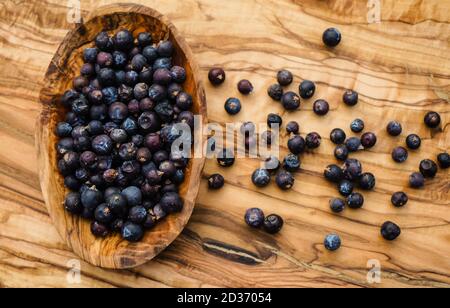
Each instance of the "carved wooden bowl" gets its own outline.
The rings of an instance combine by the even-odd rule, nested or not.
[[[58,173],[56,147],[57,137],[54,133],[55,125],[63,119],[66,111],[58,101],[65,91],[71,88],[73,78],[77,76],[82,63],[82,53],[84,48],[94,45],[94,37],[103,30],[112,33],[125,28],[136,34],[143,31],[151,32],[155,41],[170,39],[177,49],[173,60],[174,64],[182,66],[187,70],[187,79],[184,85],[186,91],[192,95],[194,100],[193,113],[202,116],[204,124],[207,120],[204,90],[198,78],[198,70],[189,47],[171,23],[163,15],[152,9],[138,5],[115,4],[103,7],[91,13],[84,24],[78,26],[65,37],[52,60],[45,77],[45,82],[39,98],[42,105],[42,111],[36,127],[39,175],[46,206],[59,233],[78,256],[91,264],[106,268],[120,269],[138,266],[153,258],[170,244],[181,232],[191,216],[199,189],[201,173],[205,159],[191,159],[186,172],[186,179],[180,188],[180,194],[184,200],[184,207],[181,213],[170,215],[153,229],[147,232],[140,243],[130,243],[124,240],[117,234],[104,238],[95,238],[90,231],[90,222],[67,213],[64,209],[63,202],[67,191],[63,184],[63,177]],[[206,140],[202,139],[201,144]]]

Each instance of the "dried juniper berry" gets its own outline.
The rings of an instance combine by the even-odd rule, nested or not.
[[[374,175],[371,173],[364,173],[360,176],[359,181],[359,187],[364,190],[371,190],[375,187],[376,183],[376,179]]]
[[[166,68],[160,68],[155,71],[153,75],[153,82],[160,85],[165,86],[169,85],[172,81],[172,76],[170,70]]]
[[[424,120],[425,124],[430,128],[438,128],[441,122],[441,118],[439,114],[440,113],[435,112],[431,111],[433,112],[429,112],[425,115]]]
[[[349,152],[355,152],[362,149],[361,141],[360,138],[355,137],[351,137],[346,140],[345,144]]]
[[[83,58],[85,63],[88,63],[93,64],[96,62],[98,53],[98,49],[96,48],[88,48],[83,51]]]
[[[358,101],[358,96],[359,96],[357,92],[352,90],[346,90],[344,93],[343,97],[343,101],[346,105],[350,106],[354,106],[357,105]]]
[[[101,68],[107,67],[111,67],[114,64],[114,60],[112,54],[107,52],[103,52],[103,51],[99,53],[98,52],[96,64],[97,63]]]
[[[97,166],[98,159],[96,154],[90,151],[84,151],[80,156],[80,163],[82,167],[90,169],[94,169],[98,167]]]
[[[334,154],[335,158],[341,161],[345,161],[348,157],[349,153],[347,146],[343,145],[339,145],[335,147]]]
[[[161,41],[157,48],[157,51],[160,57],[172,57],[172,56],[174,52],[174,46],[172,42],[167,40],[167,41]]]
[[[126,131],[128,135],[132,136],[133,135],[137,134],[139,130],[139,127],[137,122],[135,118],[131,117],[127,117],[122,123],[120,127]]]
[[[103,172],[103,178],[105,182],[111,184],[115,182],[118,176],[118,171],[114,169],[108,169]]]
[[[109,36],[107,32],[101,32],[96,36],[95,41],[96,46],[101,50],[108,50],[112,48],[113,42]]]
[[[287,92],[282,96],[281,101],[281,102],[283,106],[286,110],[292,111],[298,109],[300,106],[300,98],[296,93],[292,92]]]
[[[279,215],[273,214],[269,214],[264,220],[263,227],[264,231],[270,234],[275,234],[279,232],[282,228],[284,223],[283,219]]]
[[[396,207],[402,207],[406,205],[409,199],[406,193],[402,192],[397,192],[393,194],[391,198],[391,203]]]
[[[172,67],[172,63],[171,58],[159,58],[154,61],[152,69],[155,71],[158,69],[163,68],[169,69]]]
[[[253,228],[258,228],[262,226],[264,222],[265,217],[263,212],[261,209],[257,208],[251,208],[246,211],[244,218],[246,224]]]
[[[290,121],[286,126],[286,130],[288,134],[298,134],[300,129],[300,127],[298,123],[294,121]]]
[[[283,163],[283,168],[288,171],[290,172],[294,172],[299,170],[300,168],[301,162],[298,156],[294,154],[289,154],[284,158]]]
[[[99,222],[95,221],[93,221],[90,226],[91,232],[94,236],[99,237],[105,237],[109,234],[109,230],[107,226]]]
[[[182,111],[178,116],[177,120],[180,123],[188,125],[191,129],[192,131],[194,128],[195,120],[194,115],[192,112],[188,111]]]
[[[299,135],[295,135],[289,139],[288,143],[288,147],[292,154],[298,155],[304,152],[306,147],[306,142],[304,138]]]
[[[299,89],[300,96],[304,99],[309,99],[314,96],[314,95],[316,88],[315,84],[311,81],[307,80],[305,80],[300,84]]]
[[[128,206],[132,207],[135,206],[142,204],[142,194],[139,188],[134,186],[130,186],[122,190],[121,194],[127,201]]]
[[[277,73],[277,79],[278,83],[282,86],[286,86],[290,85],[293,81],[293,75],[290,71],[286,70],[282,70]]]
[[[191,108],[193,105],[193,100],[191,95],[185,92],[180,92],[176,99],[176,106],[181,110],[185,111],[191,109]],[[230,106],[231,110],[232,109],[234,108]]]
[[[366,132],[368,133],[364,133],[361,137],[361,145],[366,149],[368,149],[374,147],[377,142],[377,138],[375,134],[371,132]]]
[[[331,251],[335,251],[339,249],[341,247],[342,243],[340,237],[336,234],[329,234],[331,235],[327,235],[324,240],[324,246],[327,250]]]
[[[72,103],[72,111],[78,116],[83,117],[89,114],[90,107],[88,102],[86,98],[83,96],[79,97],[81,98],[75,99]]]
[[[107,155],[112,152],[113,143],[111,139],[106,135],[97,135],[92,141],[92,148],[97,154],[102,155]]]
[[[354,192],[347,196],[346,202],[348,207],[352,209],[358,209],[362,207],[364,203],[364,198],[361,193]]]
[[[208,78],[211,83],[212,84],[216,86],[221,84],[226,81],[226,76],[225,71],[221,68],[214,68],[209,71]]]
[[[326,100],[320,99],[318,100],[316,100],[313,105],[313,109],[314,113],[320,116],[322,116],[326,115],[329,111],[329,104]]]
[[[408,157],[408,152],[406,148],[402,147],[397,147],[393,149],[392,154],[392,158],[395,162],[402,163],[406,161]]]
[[[420,162],[419,169],[422,174],[425,178],[433,178],[436,176],[438,169],[438,168],[437,164],[433,161],[429,159],[425,159]]]
[[[128,71],[125,73],[124,82],[125,84],[130,87],[134,87],[138,82],[139,84],[139,73],[136,72],[136,71],[130,70],[132,71]]]
[[[415,172],[411,174],[409,178],[409,183],[410,187],[415,188],[420,188],[424,186],[425,182],[424,176],[419,172]]]
[[[401,234],[401,230],[399,226],[393,222],[387,221],[381,227],[381,234],[383,238],[389,241],[392,241],[398,238]]]
[[[61,138],[67,137],[71,136],[72,129],[73,129],[71,125],[69,123],[63,122],[59,122],[56,127],[55,131],[57,136]]]
[[[157,152],[157,151],[161,150],[162,144],[161,139],[159,134],[155,133],[151,133],[145,136],[144,145],[153,153]]]
[[[93,210],[99,205],[100,205],[103,200],[103,194],[98,190],[94,187],[87,189],[81,193],[81,202],[83,206],[83,207],[88,208]]]
[[[114,218],[114,216],[111,210],[107,205],[108,204],[101,204],[95,209],[94,214],[95,220],[103,224],[109,224]]]
[[[123,196],[120,193],[120,191],[116,191],[115,193],[111,195],[106,198],[107,204],[110,209],[112,213],[118,217],[124,217],[127,215],[128,209],[127,199]]]
[[[315,149],[319,147],[321,143],[321,137],[317,132],[313,132],[306,135],[305,141],[307,148],[311,149]]]
[[[224,107],[227,113],[231,115],[235,115],[239,113],[241,110],[241,103],[239,99],[235,98],[230,98],[226,100]]]
[[[224,186],[225,182],[224,178],[222,175],[218,174],[212,174],[208,179],[208,187],[211,189],[216,190],[220,189]]]
[[[282,170],[278,172],[276,176],[276,182],[279,188],[280,188],[283,190],[287,190],[292,188],[294,184],[295,180],[291,173],[288,171],[287,171]]]
[[[130,222],[126,222],[123,226],[121,232],[121,234],[122,238],[130,242],[138,242],[142,239],[144,235],[144,231],[143,229],[140,225]]]
[[[147,210],[142,206],[135,206],[130,209],[128,216],[129,221],[130,221],[137,224],[142,224],[147,218]]]
[[[116,82],[116,76],[115,71],[109,68],[102,68],[99,72],[97,76],[100,83],[100,84],[104,87],[114,86]]]
[[[342,38],[341,34],[339,30],[335,28],[329,28],[325,30],[322,37],[322,40],[325,45],[329,47],[335,47],[340,43]]]
[[[342,180],[338,185],[338,190],[341,195],[347,197],[345,196],[349,196],[352,193],[354,189],[354,185],[350,181],[346,180]]]
[[[421,139],[418,135],[414,134],[411,134],[407,136],[406,140],[406,144],[409,149],[415,150],[419,148],[420,148],[421,144]]]
[[[73,81],[73,85],[74,89],[75,89],[79,92],[81,92],[83,88],[89,85],[89,79],[84,76],[77,76]]]
[[[334,198],[329,201],[330,206],[330,209],[335,213],[340,213],[344,211],[346,205],[344,200],[340,198]]]
[[[282,99],[284,92],[283,87],[278,84],[274,84],[270,86],[267,91],[269,96],[270,97],[274,100],[279,101]]]
[[[134,40],[133,36],[131,32],[125,29],[118,31],[114,37],[114,45],[117,50],[127,51],[133,48],[134,44]]]
[[[139,127],[143,132],[150,133],[154,133],[158,131],[161,127],[161,123],[156,113],[151,111],[147,112],[143,112],[138,119],[138,123]]]
[[[254,88],[252,84],[249,80],[241,80],[240,82],[239,80],[238,86],[237,86],[240,93],[244,95],[247,95],[253,92]]]
[[[386,128],[389,135],[394,136],[399,136],[402,132],[402,127],[401,123],[400,123],[396,121],[392,121],[388,123],[387,128]]]
[[[103,95],[103,99],[105,103],[109,105],[117,101],[118,97],[118,93],[117,88],[113,87],[106,87],[101,90]]]
[[[160,204],[163,210],[167,213],[172,213],[179,212],[182,210],[183,206],[183,202],[178,193],[173,192],[169,192],[167,193],[166,193],[161,197]]]
[[[220,166],[225,167],[229,167],[233,165],[235,161],[235,156],[232,150],[230,149],[223,149],[219,154],[217,160]]]
[[[336,128],[332,130],[330,134],[330,140],[335,144],[339,145],[344,143],[347,137],[345,132],[341,129],[340,128]]]
[[[70,192],[66,197],[64,203],[65,210],[73,214],[81,214],[82,210],[83,210],[83,206],[81,202],[80,195],[78,192]]]
[[[365,124],[363,120],[359,119],[355,119],[350,125],[351,130],[356,133],[359,133],[363,131],[365,126]]]
[[[170,70],[172,81],[176,83],[181,84],[185,82],[187,77],[186,75],[186,71],[183,67],[177,66],[173,66]]]
[[[116,218],[110,223],[109,228],[110,228],[112,232],[121,232],[121,230],[123,227],[125,222],[124,221],[122,218]]]
[[[450,167],[450,155],[446,152],[438,154],[437,158],[439,165],[441,169],[446,169]]]
[[[342,180],[344,175],[342,169],[338,166],[333,164],[328,166],[327,166],[324,171],[324,175],[327,180],[331,182],[338,183]]]
[[[145,147],[141,147],[143,148],[139,148],[136,153],[136,159],[139,163],[144,164],[145,164],[151,161],[152,155],[149,149]]]
[[[266,158],[264,162],[264,169],[268,170],[270,173],[274,173],[279,170],[281,164],[278,158],[274,156],[270,156]]]
[[[362,166],[359,160],[355,159],[347,159],[344,164],[342,168],[344,175],[345,178],[351,181],[354,181],[359,179],[362,173]]]
[[[82,67],[81,66],[80,73],[82,76],[89,77],[93,76],[95,72],[94,67],[93,65],[89,63],[85,63]]]
[[[267,118],[267,124],[270,128],[274,128],[275,125],[278,125],[278,127],[282,127],[281,126],[283,122],[282,118],[278,114],[270,113]]]
[[[270,182],[270,174],[268,170],[264,169],[258,169],[254,171],[251,178],[254,185],[259,187],[263,187],[267,186]]]

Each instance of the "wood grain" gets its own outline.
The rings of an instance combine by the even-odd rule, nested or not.
[[[436,153],[449,149],[450,139],[450,42],[450,2],[437,0],[423,1],[382,1],[381,24],[367,24],[367,1],[333,0],[328,1],[298,0],[262,1],[258,0],[217,2],[212,0],[160,1],[154,0],[134,1],[155,8],[168,16],[188,42],[201,69],[201,76],[205,82],[210,122],[264,121],[268,112],[281,112],[285,121],[294,119],[300,122],[302,134],[316,130],[325,138],[333,127],[348,129],[351,120],[359,116],[366,121],[367,129],[378,133],[379,143],[372,150],[356,154],[366,169],[377,176],[376,191],[366,194],[365,208],[359,211],[347,211],[337,217],[328,211],[328,199],[336,195],[336,189],[320,176],[326,165],[334,162],[331,143],[325,139],[321,148],[302,157],[302,171],[296,174],[296,183],[292,191],[283,193],[273,186],[260,190],[251,185],[250,176],[258,161],[249,159],[239,160],[232,169],[223,170],[212,160],[207,162],[195,210],[185,231],[157,258],[133,270],[112,271],[100,269],[82,262],[82,284],[71,285],[66,281],[67,261],[76,257],[59,237],[45,209],[34,156],[34,124],[41,107],[36,103],[47,65],[71,26],[66,20],[67,7],[55,0],[8,1],[0,2],[0,67],[4,73],[0,77],[0,286],[82,286],[205,287],[209,286],[252,287],[450,287],[450,225],[449,206],[450,174],[441,171],[423,190],[409,190],[406,179],[422,158],[435,158]],[[287,114],[264,94],[279,68],[288,68],[296,74],[294,89],[305,78],[315,80],[319,88],[315,98],[326,98],[332,106],[332,112],[324,118],[318,118],[311,111],[312,103],[304,100],[300,111]],[[287,225],[276,237],[248,229],[242,219],[245,209],[255,205],[283,216]],[[257,89],[252,96],[243,98],[243,111],[232,119],[224,114],[223,103],[228,96],[239,96],[234,86],[241,78],[249,78]],[[391,148],[403,143],[407,133],[419,133],[425,139],[422,149],[411,154],[407,163],[399,166],[390,160]],[[379,237],[379,226],[386,220],[394,220],[403,227],[403,234],[395,243],[387,243]],[[342,44],[334,50],[325,49],[320,40],[323,30],[331,26],[339,26],[344,36]],[[217,89],[206,83],[209,67],[224,66],[228,74],[227,83]],[[431,109],[441,112],[444,126],[433,133],[421,124],[424,112]],[[335,253],[326,252],[321,243],[328,232],[338,232],[343,237],[343,248]],[[382,269],[382,284],[369,284],[366,279],[369,259],[379,259]],[[228,183],[222,191],[208,192],[206,177],[215,172],[223,173]],[[391,193],[405,189],[412,199],[404,209],[394,209],[389,202]],[[360,93],[361,103],[355,108],[345,107],[341,102],[342,91],[351,87]],[[403,122],[404,134],[397,138],[388,137],[383,129],[391,118]],[[115,1],[82,1],[83,17],[96,7]]]
[[[191,159],[186,169],[186,181],[179,187],[184,203],[181,213],[170,216],[145,235],[140,243],[128,243],[118,234],[104,238],[96,238],[90,231],[90,222],[86,220],[67,213],[62,205],[69,190],[64,188],[64,178],[59,174],[57,164],[58,159],[55,145],[59,140],[54,133],[57,123],[64,120],[66,110],[59,103],[64,92],[72,88],[72,81],[77,75],[80,69],[83,50],[94,45],[95,36],[103,30],[113,34],[122,29],[127,29],[135,35],[146,30],[151,33],[155,41],[168,40],[174,42],[175,52],[172,62],[185,68],[187,77],[183,87],[194,99],[192,111],[202,117],[203,122],[207,122],[205,96],[203,87],[198,81],[198,70],[189,47],[174,27],[166,18],[156,11],[147,7],[136,5],[117,4],[102,7],[90,13],[86,21],[67,34],[50,63],[39,98],[43,108],[36,126],[36,142],[40,180],[45,202],[55,226],[70,248],[82,259],[94,265],[106,268],[119,269],[136,267],[150,260],[168,246],[181,232],[191,216],[199,189],[201,175],[205,160],[204,158]],[[199,142],[204,144],[205,138]]]

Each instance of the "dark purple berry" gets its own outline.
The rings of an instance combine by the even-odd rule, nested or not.
[[[96,48],[88,48],[83,51],[83,58],[86,63],[94,64],[96,62],[98,53],[98,49]]]
[[[186,80],[186,71],[183,67],[177,66],[173,66],[170,70],[171,75],[173,82],[180,84],[184,83]]]
[[[83,206],[84,207],[93,210],[99,205],[100,205],[103,200],[103,195],[100,191],[93,187],[87,189],[81,193],[81,202]]]
[[[128,218],[129,220],[130,221],[137,224],[141,224],[144,223],[147,218],[147,210],[142,206],[135,206],[130,209]]]
[[[361,137],[361,145],[366,149],[368,149],[374,147],[377,142],[377,138],[375,134],[371,132],[366,132],[368,133],[364,133]]]
[[[112,41],[107,32],[102,32],[98,34],[95,40],[95,43],[97,47],[101,50],[110,50],[108,49],[112,48]]]
[[[109,207],[108,208],[107,204],[101,204],[95,209],[94,214],[95,220],[103,224],[109,224],[114,218],[113,214]]]
[[[251,208],[246,211],[244,218],[246,223],[246,224],[253,228],[258,228],[262,226],[265,218],[262,210],[258,208]]]
[[[394,136],[399,136],[402,132],[402,127],[401,123],[400,123],[396,121],[392,121],[388,123],[387,127],[387,131],[389,135]]]
[[[254,90],[253,86],[249,80],[241,80],[238,84],[238,89],[241,94],[246,95],[250,94]]]
[[[397,147],[393,149],[392,153],[392,157],[395,162],[402,163],[406,161],[408,157],[408,152],[406,148],[402,147]]]
[[[160,57],[172,57],[172,56],[174,52],[174,46],[172,42],[168,41],[164,41],[160,43],[157,48],[157,51]]]
[[[265,159],[264,165],[264,169],[268,170],[269,172],[274,173],[279,170],[281,164],[278,158],[274,156],[269,156],[269,157]]]
[[[296,136],[291,137],[288,142],[288,147],[292,154],[298,155],[304,152],[306,147],[306,142],[304,138],[299,135],[294,135]]]
[[[433,178],[436,176],[438,169],[438,168],[437,164],[433,161],[429,159],[425,159],[420,162],[419,169],[423,176],[427,178]]]
[[[278,83],[282,86],[286,86],[290,85],[293,81],[293,75],[290,71],[286,70],[280,70],[277,75],[277,79]]]
[[[272,215],[268,215],[264,220],[263,227],[266,232],[270,234],[274,234],[279,232],[282,228],[284,223],[283,219],[278,215],[274,214],[270,214]]]
[[[241,108],[241,103],[239,99],[235,98],[230,98],[226,100],[225,105],[224,107],[228,114],[233,115],[235,115],[240,112]]]
[[[342,129],[338,128],[334,129],[333,129],[330,134],[330,140],[334,143],[338,145],[342,144],[345,142],[346,138],[346,134]]]
[[[193,105],[193,103],[192,96],[185,92],[180,92],[176,99],[176,106],[181,110],[185,111],[191,109],[191,108]],[[230,106],[231,110],[232,109],[234,108]]]
[[[270,115],[269,113],[267,120],[267,126],[268,124],[269,128],[273,128],[275,126],[273,125],[278,125],[278,127],[282,127],[281,126],[283,122],[282,117],[277,114],[271,113]]]
[[[208,187],[211,189],[215,190],[219,189],[223,187],[225,182],[223,176],[219,174],[212,174],[208,179]]]
[[[359,119],[355,119],[351,124],[350,127],[353,132],[358,133],[362,132],[364,129],[365,125],[363,120]]]
[[[111,139],[106,135],[99,135],[92,140],[92,148],[97,154],[102,155],[108,155],[112,150],[113,144]]]
[[[67,211],[73,214],[80,214],[83,210],[83,208],[80,197],[80,194],[76,192],[70,192],[66,197],[65,199],[64,206],[66,210]]]
[[[324,240],[324,246],[327,250],[331,251],[335,251],[339,249],[341,247],[342,243],[340,237],[336,234],[329,234],[331,235],[327,235]]]
[[[360,176],[359,181],[359,187],[362,189],[367,190],[371,190],[375,187],[376,183],[376,179],[375,176],[371,173],[364,173]]]
[[[352,193],[348,196],[346,201],[349,208],[356,209],[358,209],[362,207],[364,203],[364,198],[361,194],[356,192],[357,193]]]
[[[132,223],[133,222],[126,222],[122,228],[121,232],[122,238],[130,242],[138,242],[142,239],[144,235],[144,231],[142,227],[140,225]]]
[[[358,96],[359,96],[357,92],[350,90],[346,90],[343,96],[343,100],[346,105],[351,106],[355,106],[358,102]]]
[[[279,101],[282,99],[284,92],[282,86],[281,86],[278,84],[272,84],[268,89],[268,95],[274,100]]]
[[[355,152],[362,149],[361,141],[360,138],[355,137],[351,137],[346,140],[345,144],[349,152]]]
[[[444,169],[446,169],[450,167],[450,155],[448,153],[444,152],[445,153],[440,153],[437,157],[437,159],[441,168]]]
[[[330,203],[330,209],[335,213],[340,213],[344,211],[346,205],[344,200],[339,198],[333,198],[335,199],[331,199],[329,205]]]
[[[424,186],[425,182],[424,176],[419,172],[415,172],[410,175],[409,180],[410,187],[415,188],[420,188]]]
[[[441,118],[438,112],[429,112],[425,115],[424,120],[425,124],[430,128],[438,128],[441,123]]]
[[[172,213],[179,212],[182,210],[183,206],[183,202],[179,195],[177,193],[173,192],[168,192],[163,195],[160,201],[160,204],[163,210],[167,213]]]
[[[309,99],[314,96],[314,95],[316,88],[315,84],[311,81],[307,80],[305,80],[300,84],[299,88],[300,96],[304,99]]]
[[[397,192],[392,195],[391,200],[392,204],[396,207],[402,207],[407,204],[407,203],[409,199],[406,193],[402,192]]]
[[[338,166],[333,164],[328,166],[327,166],[325,170],[324,171],[324,175],[327,180],[333,182],[337,183],[341,181],[343,179],[344,175],[342,169]]]
[[[300,106],[300,98],[296,93],[292,92],[287,92],[282,96],[281,101],[282,104],[285,109],[291,111],[298,109]]]
[[[116,49],[120,50],[125,51],[132,49],[134,45],[134,39],[132,33],[129,31],[124,29],[120,31],[115,35],[114,40],[114,44],[116,48]]]
[[[399,226],[392,222],[388,221],[381,226],[381,234],[383,238],[389,241],[392,241],[399,237],[401,234],[401,230]]]
[[[298,122],[292,121],[286,125],[286,129],[287,133],[292,134],[298,134],[300,129]]]
[[[338,190],[341,195],[346,197],[347,196],[348,196],[353,192],[354,188],[353,183],[347,180],[342,180],[338,185]]]
[[[235,156],[231,149],[223,149],[219,154],[217,160],[220,166],[225,167],[229,167],[233,165],[235,161]]]
[[[320,116],[322,116],[326,115],[329,111],[329,103],[326,101],[322,99],[318,99],[320,100],[316,100],[313,105],[313,109],[314,113]]]
[[[335,147],[334,154],[335,158],[339,160],[344,161],[348,158],[349,152],[347,146],[343,145],[339,145]]]
[[[156,102],[160,102],[164,100],[167,96],[167,90],[166,88],[162,86],[157,84],[153,84],[149,89],[149,97],[152,101]]]
[[[127,201],[128,206],[132,207],[134,206],[141,205],[142,203],[142,194],[139,188],[138,188],[134,186],[129,186],[122,191],[121,194]]]
[[[97,56],[97,64],[102,68],[106,67],[110,67],[112,66],[114,62],[112,54],[105,52],[99,52]]]
[[[268,170],[264,169],[256,169],[252,175],[252,181],[254,185],[259,187],[263,187],[267,186],[270,182],[270,174]]]
[[[321,137],[318,133],[314,132],[312,132],[307,135],[305,139],[306,145],[309,149],[315,149],[319,147],[321,143]]]
[[[209,71],[208,78],[211,83],[211,84],[216,85],[216,86],[221,84],[225,81],[226,77],[225,71],[221,68],[214,68]]]
[[[294,184],[295,180],[291,173],[288,171],[287,171],[282,170],[278,172],[276,176],[276,182],[279,188],[280,188],[283,190],[287,190],[292,188]]]
[[[344,164],[342,169],[344,174],[345,178],[351,181],[354,181],[359,179],[362,173],[362,166],[359,160],[355,159],[347,159]]]
[[[108,227],[101,223],[96,221],[93,221],[90,226],[91,232],[94,236],[99,237],[106,237],[109,233]]]
[[[71,136],[72,128],[72,127],[69,123],[63,122],[59,122],[57,125],[55,132],[58,137],[62,138]]]
[[[408,147],[409,148],[413,150],[420,148],[421,144],[421,139],[418,135],[414,134],[409,134],[406,139],[406,143]]]
[[[334,28],[328,28],[328,29],[324,31],[322,38],[324,44],[329,47],[335,47],[340,43],[341,39],[342,39],[341,34],[338,29]]]

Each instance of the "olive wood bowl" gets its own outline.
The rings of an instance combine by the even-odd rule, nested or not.
[[[40,182],[46,206],[57,230],[72,250],[82,259],[96,266],[114,269],[132,268],[149,261],[174,241],[184,228],[192,214],[198,192],[205,158],[192,158],[186,170],[186,180],[180,187],[180,194],[184,201],[184,206],[182,212],[170,215],[159,223],[154,229],[147,231],[140,243],[130,243],[122,239],[118,233],[105,238],[96,238],[91,234],[89,221],[68,213],[64,209],[63,203],[68,190],[64,187],[63,178],[58,172],[56,145],[58,139],[54,132],[56,124],[63,119],[66,111],[59,101],[63,93],[72,87],[72,79],[77,76],[80,68],[83,63],[82,58],[83,49],[94,45],[95,36],[102,31],[108,31],[111,35],[121,29],[128,29],[136,36],[139,32],[146,31],[152,33],[155,41],[169,39],[174,43],[176,52],[172,63],[185,67],[187,74],[187,79],[184,85],[185,90],[193,96],[194,103],[193,112],[202,117],[203,123],[207,122],[206,105],[204,89],[198,77],[198,69],[189,46],[166,17],[154,10],[145,6],[125,4],[116,4],[102,7],[91,13],[87,20],[68,33],[59,47],[50,64],[46,73],[43,87],[38,100],[42,106],[42,111],[36,125],[36,144]],[[206,141],[202,136],[201,145]]]

